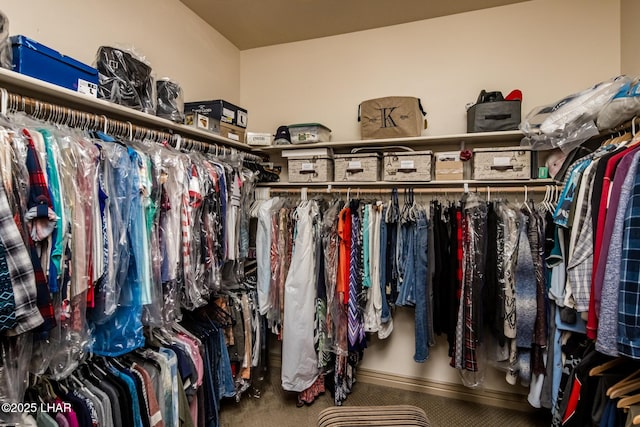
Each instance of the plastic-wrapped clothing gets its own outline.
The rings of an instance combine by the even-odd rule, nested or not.
[[[271,272],[270,259],[271,237],[271,224],[272,208],[279,203],[279,198],[273,198],[263,202],[260,206],[258,213],[258,225],[256,234],[257,276],[258,305],[260,313],[264,315],[269,311],[269,291]]]
[[[282,370],[281,376],[283,389],[289,391],[302,392],[315,382],[319,374],[317,355],[314,346],[314,319],[316,290],[315,286],[316,272],[315,239],[313,223],[318,215],[318,205],[313,201],[306,201],[301,203],[295,211],[296,226],[294,244],[290,269],[285,284],[284,325],[283,329]]]
[[[98,98],[103,99],[150,114],[155,114],[156,108],[155,104],[154,87],[151,67],[140,60],[130,53],[116,48],[101,46],[98,51],[96,64],[99,74]]]
[[[0,12],[0,67],[12,70],[12,48],[11,43],[9,37],[9,21],[6,15]]]
[[[129,147],[128,154],[130,161],[130,178],[123,190],[127,190],[130,203],[129,219],[124,218],[124,224],[128,224],[126,244],[130,255],[125,279],[121,286],[121,290],[116,311],[108,321],[96,327],[93,334],[95,339],[93,350],[96,354],[116,356],[129,352],[144,345],[144,339],[141,320],[142,306],[150,303],[150,262],[149,257],[145,258],[145,252],[148,256],[148,239],[145,218],[141,203],[141,194],[140,163],[142,159],[136,151]]]
[[[156,82],[157,103],[156,114],[159,117],[163,118],[182,124],[184,120],[184,106],[183,91],[179,84],[168,79],[161,79]]]

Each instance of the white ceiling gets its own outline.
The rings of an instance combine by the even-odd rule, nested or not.
[[[422,20],[442,16],[522,2],[527,0],[180,0],[187,6],[241,50],[340,34]]]

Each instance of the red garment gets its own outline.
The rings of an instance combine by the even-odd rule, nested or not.
[[[52,207],[52,203],[49,196],[49,192],[44,173],[41,167],[38,155],[32,138],[28,130],[23,129],[22,133],[26,137],[27,143],[27,151],[26,164],[29,174],[29,191],[27,208],[32,209],[39,209],[45,208],[41,215],[46,217],[47,213]],[[36,242],[32,240],[31,235],[27,235],[26,245],[31,257],[37,292],[37,303],[40,313],[45,321],[40,327],[41,331],[47,332],[56,326],[54,311],[49,291],[48,280],[43,270],[36,246]],[[50,221],[47,217],[46,221]]]
[[[337,232],[340,239],[338,263],[338,270],[336,286],[336,291],[339,295],[343,295],[343,304],[348,304],[349,298],[349,280],[350,264],[351,242],[351,211],[349,207],[346,207],[341,210],[339,216]]]
[[[577,409],[579,403],[582,384],[579,378],[575,377],[574,379],[566,410],[563,416],[562,422],[563,426],[575,413]]]
[[[622,159],[632,148],[627,148],[616,154],[608,160],[605,171],[596,227],[594,231],[594,246],[593,263],[587,324],[586,331],[587,337],[591,339],[595,339],[597,334],[598,320],[598,315],[600,308],[600,303],[602,283],[596,284],[595,281],[598,262],[601,254],[607,211],[610,188],[614,177],[616,167]]]

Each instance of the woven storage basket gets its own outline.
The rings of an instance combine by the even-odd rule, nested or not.
[[[362,426],[409,426],[430,427],[431,425],[424,411],[420,408],[409,405],[393,405],[389,406],[331,407],[322,410],[318,416],[318,427]]]
[[[358,154],[338,154],[334,155],[334,178],[336,181],[359,182],[372,182],[380,180],[380,155],[376,153],[362,153]]]
[[[532,179],[532,153],[531,149],[520,147],[500,147],[498,148],[479,148],[473,150],[473,178],[476,180],[498,180],[521,179]]]
[[[333,160],[327,157],[314,157],[312,158],[289,158],[288,163],[288,172],[289,182],[303,183],[306,182],[328,182],[333,181]]]
[[[433,155],[432,151],[416,151],[414,152],[388,152],[384,153],[383,166],[383,180],[397,182],[416,181],[420,182],[431,181],[432,177],[432,161]]]

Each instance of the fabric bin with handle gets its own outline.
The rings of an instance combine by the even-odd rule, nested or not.
[[[338,154],[334,155],[334,177],[336,181],[359,182],[374,182],[380,180],[380,154],[376,153],[360,153],[356,154]]]
[[[480,132],[517,130],[521,120],[521,100],[504,100],[502,101],[486,102],[473,105],[467,112],[467,132],[471,133]]]
[[[289,182],[303,183],[306,182],[328,182],[333,181],[333,160],[327,156],[323,156],[321,157],[312,157],[308,158],[294,157],[288,159],[288,172]]]
[[[416,137],[421,135],[423,129],[426,129],[425,113],[419,98],[403,96],[392,96],[363,101],[359,106],[358,119],[360,123],[361,139],[378,139],[408,137]]]
[[[383,181],[401,182],[414,181],[418,182],[431,181],[432,177],[432,162],[433,154],[430,150],[427,151],[393,152],[385,152],[383,156]]]
[[[518,179],[526,180],[532,178],[532,150],[522,147],[501,147],[499,148],[478,148],[473,150],[473,179],[478,180],[505,180]]]

